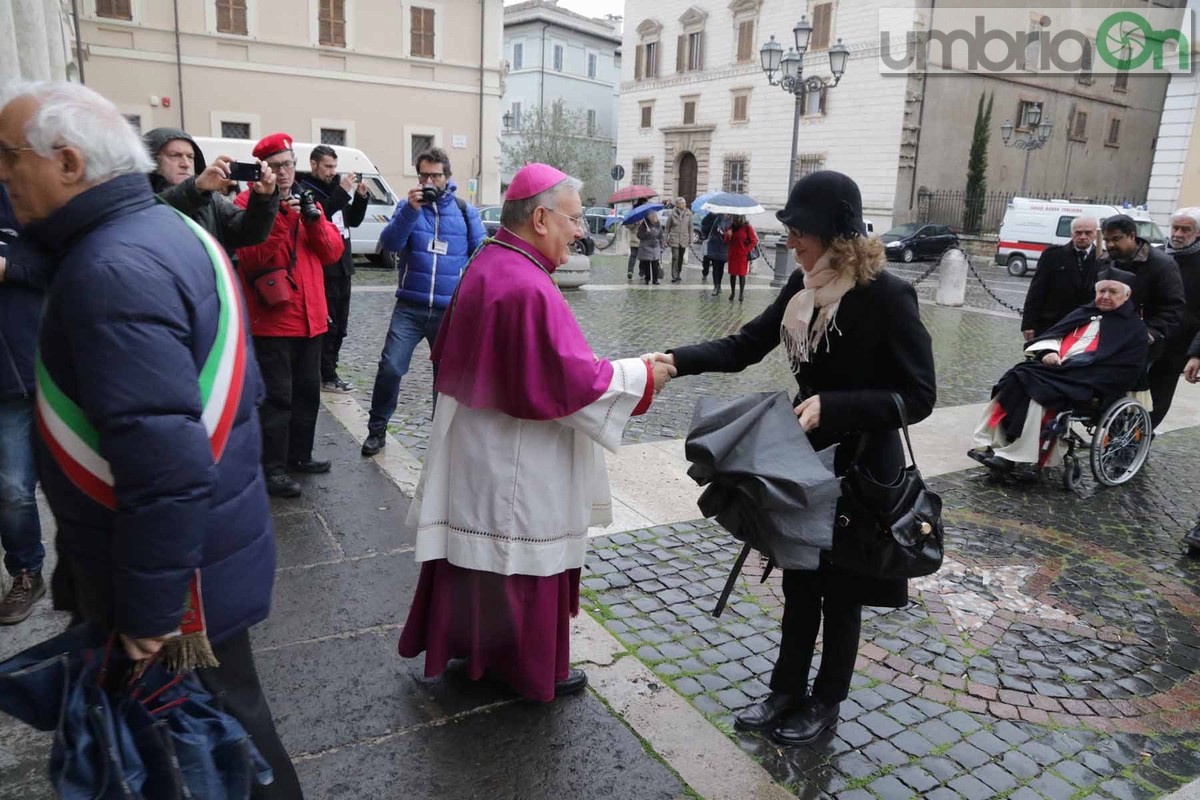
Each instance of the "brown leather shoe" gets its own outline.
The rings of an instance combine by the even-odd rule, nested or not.
[[[46,594],[46,586],[40,572],[34,573],[23,571],[14,576],[12,585],[7,594],[0,603],[0,624],[9,625],[20,623],[30,616],[36,602]]]

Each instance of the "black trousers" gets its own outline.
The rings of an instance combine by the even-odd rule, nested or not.
[[[266,786],[256,786],[251,795],[254,800],[301,800],[303,794],[293,764],[276,732],[271,713],[261,687],[254,662],[248,632],[244,631],[214,646],[214,653],[220,663],[218,668],[197,670],[197,675],[206,688],[214,695],[221,707],[243,725],[256,747],[273,771],[274,782]]]
[[[289,462],[311,460],[320,398],[320,360],[323,336],[309,338],[293,337],[254,337],[255,353],[266,389],[266,398],[259,411],[263,442],[262,461],[266,474],[283,472]]]
[[[1180,376],[1187,361],[1187,350],[1193,336],[1189,334],[1175,336],[1169,341],[1163,351],[1150,367],[1147,374],[1153,408],[1151,412],[1152,427],[1157,427],[1165,417],[1171,406]]]
[[[721,286],[726,262],[710,258],[706,256],[703,260],[702,274],[706,278],[711,267],[713,279],[714,288],[719,290]]]
[[[839,597],[822,595],[821,582],[813,571],[783,570],[783,586],[785,601],[780,652],[769,683],[772,692],[802,696],[806,693],[818,631],[824,618],[823,645],[820,667],[813,685],[812,695],[826,704],[841,703],[848,695],[859,645],[862,606]]]
[[[661,280],[662,276],[661,262],[658,260],[640,260],[640,275],[647,284],[652,281],[657,284]]]
[[[348,324],[350,309],[352,276],[339,276],[335,277],[325,276],[324,282],[329,318],[329,329],[323,337],[320,368],[322,382],[338,381],[337,365],[341,346],[348,332]]]
[[[684,255],[686,248],[685,246],[673,246],[671,247],[672,253],[671,273],[673,282],[681,279]]]

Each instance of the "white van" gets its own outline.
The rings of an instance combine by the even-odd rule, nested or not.
[[[390,220],[399,200],[370,159],[361,150],[343,146],[332,146],[338,157],[338,173],[355,172],[361,175],[369,190],[369,204],[363,221],[359,226],[350,229],[352,253],[357,256],[364,256],[373,263],[394,267],[394,254],[384,254],[380,252],[379,239],[385,226]],[[221,154],[242,162],[254,162],[252,151],[257,142],[252,140],[204,137],[194,137],[208,163]],[[311,151],[317,144],[293,142],[298,175],[309,173]]]
[[[1071,238],[1071,223],[1078,216],[1092,216],[1102,224],[1105,218],[1121,214],[1128,215],[1136,221],[1138,236],[1157,246],[1165,245],[1166,239],[1161,230],[1152,220],[1144,206],[1125,208],[1115,206],[1078,203],[1062,200],[1040,200],[1017,197],[1010,201],[1000,229],[994,263],[1006,266],[1012,276],[1023,276],[1030,267],[1035,268],[1041,253],[1050,246],[1069,242]]]

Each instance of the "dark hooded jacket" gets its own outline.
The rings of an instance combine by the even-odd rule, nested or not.
[[[19,262],[12,259],[11,253],[18,234],[18,226],[4,187],[0,184],[0,256],[6,259],[5,278],[0,284],[0,400],[23,398],[31,400],[34,396],[34,358],[42,309],[43,293],[33,282],[33,277]]]
[[[338,213],[342,213],[342,226],[344,245],[342,256],[336,261],[323,265],[324,277],[347,277],[355,275],[349,229],[359,226],[365,217],[369,196],[356,193],[352,196],[343,189],[337,175],[332,181],[326,182],[320,180],[315,175],[309,174],[298,179],[301,188],[313,191],[324,212],[326,219],[337,225],[335,218]]]
[[[251,191],[251,199],[246,209],[239,208],[219,193],[198,190],[194,176],[172,187],[156,172],[149,175],[152,187],[159,198],[189,216],[215,237],[232,257],[236,249],[263,243],[270,235],[279,207],[280,197],[278,191],[267,197]],[[155,156],[171,140],[184,140],[191,144],[195,153],[195,175],[199,175],[207,166],[203,153],[191,136],[180,129],[168,128],[157,128],[146,133],[143,138],[151,157]]]
[[[1079,307],[1040,335],[1040,339],[1061,339],[1098,315],[1101,319],[1098,345],[1094,351],[1077,355],[1054,367],[1038,360],[1021,363],[1009,370],[993,387],[993,395],[1005,413],[1001,425],[1008,440],[1019,439],[1025,423],[1030,397],[1046,408],[1055,412],[1084,407],[1094,398],[1109,399],[1123,394],[1135,386],[1146,369],[1148,351],[1147,330],[1131,297],[1113,311],[1101,311],[1093,304]]]

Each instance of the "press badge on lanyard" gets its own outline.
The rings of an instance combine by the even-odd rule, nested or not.
[[[429,252],[438,255],[445,256],[448,251],[448,243],[445,241],[435,239],[430,241],[428,248]]]

